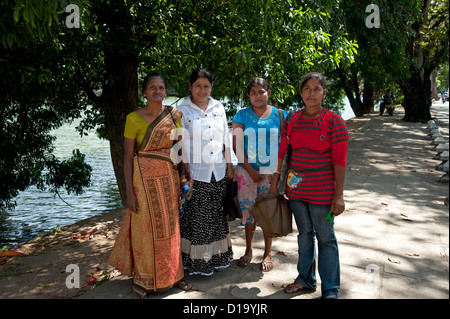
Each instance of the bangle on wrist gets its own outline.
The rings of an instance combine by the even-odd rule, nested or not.
[[[277,174],[276,173],[280,175],[281,175],[280,171],[276,170],[273,174]]]

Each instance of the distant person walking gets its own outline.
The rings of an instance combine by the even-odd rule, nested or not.
[[[383,96],[383,100],[380,105],[380,116],[383,115],[384,112],[386,108],[386,106],[393,103],[393,98],[394,98],[392,94],[391,95],[390,90],[389,88]]]

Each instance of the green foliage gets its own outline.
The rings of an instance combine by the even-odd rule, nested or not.
[[[355,114],[359,115],[368,112],[374,97],[381,95],[383,91],[389,88],[396,89],[400,86],[405,99],[405,119],[412,120],[428,120],[430,99],[429,100],[430,83],[429,76],[436,67],[448,60],[448,1],[414,0],[387,1],[383,0],[362,0],[360,1],[337,1],[339,9],[333,17],[336,27],[348,31],[348,38],[357,42],[358,50],[355,55],[355,63],[348,67],[337,65],[337,69],[342,84],[351,103]],[[368,5],[376,5],[379,11],[380,23],[379,28],[370,28],[365,24],[370,12],[365,11]],[[368,94],[364,98],[364,106],[361,100],[363,92]]]
[[[53,157],[52,160],[47,162],[47,171],[44,176],[45,183],[51,186],[50,191],[57,192],[63,188],[69,193],[73,193],[79,195],[83,193],[83,188],[90,185],[90,176],[92,169],[90,166],[85,163],[85,155],[81,153],[78,149],[73,151],[73,156],[67,160],[59,161]]]
[[[419,45],[423,46],[423,51],[426,52],[426,59],[424,62],[424,67],[428,69],[433,69],[442,64],[448,64],[449,58],[449,23],[450,19],[449,14],[449,6],[448,1],[431,1],[426,23],[421,31],[423,37],[419,43]]]
[[[0,208],[12,208],[15,204],[13,198],[32,184],[43,190],[47,187],[56,192],[65,187],[69,192],[80,193],[82,188],[89,184],[90,166],[79,161],[84,157],[77,153],[70,159],[62,162],[53,156],[53,137],[50,132],[65,123],[79,117],[86,105],[80,97],[80,88],[73,85],[71,70],[67,66],[66,61],[60,59],[61,47],[53,37],[43,36],[30,37],[20,17],[17,23],[12,20],[0,19],[0,25],[10,24],[10,34],[24,32],[12,46],[0,46],[0,70],[3,80],[0,89],[0,138],[2,153],[0,160],[0,178],[2,182],[0,189]],[[74,170],[73,174],[69,174],[70,169]],[[5,7],[5,1],[0,5]],[[57,175],[61,175],[58,180]]]
[[[222,0],[203,1],[191,0],[130,0],[52,1],[36,0],[1,1],[0,26],[2,30],[0,52],[0,71],[5,80],[0,89],[0,119],[3,156],[0,163],[0,178],[9,182],[2,184],[0,203],[10,206],[16,193],[30,185],[47,186],[54,192],[64,188],[77,194],[88,184],[89,167],[83,163],[84,156],[77,151],[69,161],[57,162],[52,153],[52,138],[49,132],[66,122],[81,116],[80,135],[96,129],[98,134],[111,140],[123,136],[123,122],[127,113],[138,104],[139,91],[132,79],[134,74],[140,79],[151,70],[167,75],[172,93],[181,96],[188,95],[188,76],[195,67],[209,68],[218,77],[212,93],[215,98],[230,100],[230,117],[244,97],[246,84],[255,76],[265,77],[272,85],[272,103],[284,108],[299,104],[298,89],[302,75],[311,70],[318,70],[330,75],[331,81],[328,96],[330,101],[336,101],[343,95],[332,75],[335,64],[346,67],[352,63],[357,46],[342,27],[336,28],[334,14],[339,8],[335,1],[325,0],[315,2],[295,0],[254,1]],[[69,3],[77,4],[80,10],[80,28],[67,28],[66,19],[70,13],[64,10]],[[112,146],[113,164],[122,160],[120,146]],[[131,61],[129,69],[121,68],[118,62]]]
[[[443,91],[448,91],[449,87],[449,64],[448,62],[441,65],[437,68],[437,74],[438,90]]]
[[[355,62],[349,69],[339,65],[345,75],[345,79],[340,80],[348,82],[348,87],[356,98],[355,103],[362,99],[362,87],[367,86],[374,90],[375,97],[381,95],[386,89],[394,87],[393,77],[407,77],[409,73],[410,58],[405,54],[405,47],[409,38],[414,32],[411,26],[420,12],[420,1],[401,0],[397,1],[369,0],[343,1],[340,12],[337,16],[340,20],[340,26],[348,32],[349,37],[358,43],[358,51],[355,55]],[[379,10],[380,23],[379,28],[368,28],[365,22],[371,11],[366,12],[366,7],[371,4],[376,4]],[[362,110],[362,105],[351,105],[357,115],[370,110]]]
[[[193,69],[200,66],[210,69],[218,77],[212,94],[218,98],[227,98],[237,105],[245,96],[245,85],[255,76],[265,77],[272,85],[272,103],[286,108],[298,99],[298,85],[303,75],[311,69],[315,69],[318,63],[324,59],[323,51],[327,50],[331,54],[324,56],[350,61],[354,47],[352,43],[342,42],[331,47],[330,34],[325,31],[330,13],[310,8],[302,1],[291,1],[280,0],[263,2],[247,1],[235,1],[230,5],[221,6],[222,1],[211,1],[195,7],[196,2],[186,1],[184,6],[178,9],[173,17],[178,23],[171,25],[167,31],[158,33],[155,45],[140,53],[144,72],[159,71],[169,75],[171,89],[182,96],[188,94],[187,78]]]
[[[356,61],[357,66],[365,75],[364,79],[372,84],[381,88],[387,87],[389,84],[382,75],[396,74],[396,76],[407,76],[408,72],[409,59],[405,54],[405,46],[410,36],[414,32],[411,27],[420,12],[420,1],[398,0],[400,1],[382,1],[363,0],[358,2],[347,2],[344,10],[346,27],[349,33],[357,39],[360,48]],[[366,6],[372,3],[378,5],[380,16],[380,28],[369,28],[365,25],[367,16],[370,14],[365,11]]]

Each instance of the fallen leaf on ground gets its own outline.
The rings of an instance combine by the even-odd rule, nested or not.
[[[42,270],[42,268],[33,268],[35,269],[28,270],[27,273],[31,273]]]
[[[278,251],[277,254],[285,256],[288,256],[282,251]]]
[[[403,213],[399,214],[403,217],[406,217],[401,219],[407,221],[412,221],[409,217],[408,219],[409,216]]]
[[[97,278],[95,276],[91,276],[88,282],[88,284],[89,286],[93,284],[97,281]]]
[[[85,233],[77,234],[72,236],[73,239],[79,239],[88,238],[92,236],[93,235],[97,234],[97,232],[87,232],[89,233]]]
[[[415,257],[420,256],[419,254],[415,253],[406,253],[407,256],[417,256]]]
[[[23,255],[23,253],[15,251],[0,251],[0,257],[10,257]]]
[[[392,263],[400,264],[400,261],[392,259],[390,257],[386,258]]]

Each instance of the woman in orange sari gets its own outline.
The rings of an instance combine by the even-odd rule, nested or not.
[[[172,162],[170,152],[174,141],[171,135],[174,129],[181,128],[181,121],[182,113],[175,109],[162,105],[163,101],[167,94],[167,83],[165,77],[159,74],[150,74],[144,79],[143,94],[147,99],[146,106],[131,113],[127,117],[125,127],[125,146],[124,169],[127,193],[127,211],[108,262],[125,275],[134,275],[133,298],[146,298],[149,293],[168,290],[174,285],[185,290],[191,287],[184,279],[184,273],[181,255],[178,200],[180,188],[186,184],[186,179],[180,181],[180,173]]]

